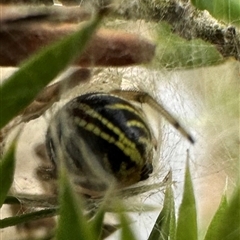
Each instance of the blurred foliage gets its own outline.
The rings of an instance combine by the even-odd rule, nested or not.
[[[225,61],[221,55],[213,45],[202,40],[201,39],[187,40],[178,36],[177,34],[173,34],[171,30],[171,26],[164,22],[160,22],[156,27],[157,51],[155,60],[153,65],[159,68],[179,69],[180,68],[192,68],[208,66],[219,64]]]
[[[73,60],[75,56],[80,53],[98,24],[99,18],[93,22],[81,31],[52,46],[49,47],[32,58],[22,65],[18,72],[11,77],[5,84],[1,86],[1,128],[6,124],[32,101],[39,91],[49,82]],[[167,187],[165,196],[164,205],[150,235],[149,240],[163,240],[198,239],[197,215],[193,184],[188,164],[186,166],[185,182],[182,203],[180,204],[178,217],[175,220],[175,207],[174,196],[172,192],[171,185]],[[208,66],[212,64],[221,62],[222,58],[212,46],[200,40],[186,41],[171,33],[169,27],[165,24],[159,24],[158,51],[159,65],[169,68]],[[63,172],[61,176],[60,183],[61,192],[60,197],[60,211],[59,223],[56,232],[57,239],[80,239],[91,240],[100,238],[103,224],[105,211],[102,207],[90,224],[87,219],[83,214],[83,207],[78,198],[73,191],[69,182],[67,175]],[[206,231],[205,240],[214,239],[237,239],[240,234],[240,226],[239,222],[240,210],[240,186],[238,182],[232,196],[227,200],[224,194],[220,205],[209,227]],[[13,180],[15,162],[14,164],[15,141],[2,158],[0,162],[0,204],[3,202],[10,187]],[[223,19],[229,18],[225,13],[230,11],[230,21],[238,20],[239,15],[239,6],[234,5],[238,1],[224,1],[232,4],[226,6],[219,4],[217,9],[216,1],[191,1],[201,9],[209,8],[209,11]],[[122,211],[119,215],[122,231],[121,239],[136,239],[130,226],[128,218]],[[39,218],[46,217],[47,213],[39,211],[20,222],[28,221],[36,219],[36,214]],[[7,226],[19,224],[19,217],[15,216],[7,220],[12,223]],[[26,90],[26,85],[29,85],[29,75],[34,81],[34,89]],[[3,223],[7,219],[2,219],[0,222],[0,228],[6,227]],[[85,39],[81,49],[78,44],[81,39]],[[55,208],[55,212],[48,213],[53,215],[57,212]],[[56,59],[56,52],[59,54]]]
[[[174,202],[174,197],[169,186],[166,190],[164,204],[163,208],[154,226],[150,236],[147,240],[181,240],[190,239],[194,240],[201,239],[206,240],[215,239],[230,240],[237,239],[240,235],[240,227],[239,223],[240,209],[240,187],[239,182],[236,186],[234,192],[228,202],[224,193],[221,202],[209,226],[206,230],[206,234],[204,238],[200,238],[200,233],[198,233],[197,220],[196,202],[195,201],[193,185],[189,168],[188,163],[185,170],[185,179],[182,202],[181,203],[179,209],[176,225],[171,224],[172,220],[171,213],[175,211],[174,204],[171,203]],[[173,219],[176,216],[172,215]]]
[[[0,208],[1,208],[4,201],[11,186],[13,182],[14,171],[15,167],[15,155],[16,141],[14,141],[5,154],[1,160],[0,158],[0,184],[1,188],[0,195]]]
[[[191,0],[192,4],[201,10],[205,10],[209,11],[210,14],[217,19],[222,20],[229,24],[240,25],[240,1],[238,0],[210,0],[212,1],[206,0]]]
[[[101,15],[99,15],[91,22],[77,32],[47,47],[21,65],[19,70],[16,72],[0,85],[0,103],[1,109],[0,128],[4,127],[4,126],[32,102],[40,91],[62,71],[78,56],[82,53],[88,41],[100,22]]]

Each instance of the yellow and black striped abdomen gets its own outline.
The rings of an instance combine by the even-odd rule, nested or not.
[[[66,104],[55,116],[49,127],[46,140],[46,144],[49,156],[57,168],[60,156],[62,155],[70,172],[75,174],[76,183],[84,187],[96,190],[103,190],[108,185],[107,181],[113,177],[120,186],[127,186],[136,182],[147,179],[152,171],[152,163],[151,165],[153,151],[151,131],[149,129],[139,110],[125,100],[114,95],[102,93],[90,93],[78,97]]]

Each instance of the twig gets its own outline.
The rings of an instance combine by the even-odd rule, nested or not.
[[[131,3],[127,0],[122,0],[120,6],[116,9],[115,15],[129,19],[144,19],[147,21],[152,21],[156,22],[161,21],[165,21],[172,26],[172,31],[182,37],[188,40],[199,38],[216,46],[216,47],[223,57],[233,57],[239,61],[240,59],[240,31],[234,27],[218,21],[214,18],[206,11],[200,11],[191,5],[189,0],[184,0],[180,1],[176,0],[145,0],[131,1]]]

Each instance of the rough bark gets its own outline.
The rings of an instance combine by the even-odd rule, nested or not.
[[[165,21],[171,25],[173,32],[188,40],[199,38],[212,44],[215,45],[219,52],[225,57],[233,57],[239,61],[240,59],[240,30],[233,26],[221,23],[214,18],[206,11],[200,11],[191,5],[188,0],[137,0],[129,2],[128,0],[123,0],[120,7],[116,10],[115,15],[129,19],[144,19],[147,21],[152,21],[156,22],[161,21]]]

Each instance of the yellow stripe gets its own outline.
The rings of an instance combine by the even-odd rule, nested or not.
[[[148,130],[145,125],[137,120],[130,120],[128,121],[127,122],[127,126],[130,127],[136,127],[141,129],[146,133],[144,134],[148,135],[150,134]]]
[[[129,140],[128,139],[122,131],[101,115],[98,113],[93,109],[86,104],[80,104],[78,105],[80,110],[82,109],[83,110],[93,118],[97,119],[98,120],[109,129],[113,131],[116,135],[118,135],[120,140],[126,145],[130,146],[131,148],[135,148],[135,143]]]
[[[84,111],[93,118],[97,119],[98,120],[110,130],[114,132],[119,138],[118,142],[112,137],[108,134],[104,132],[97,126],[92,123],[88,123],[84,120],[79,118],[80,117],[75,117],[75,121],[78,125],[100,137],[109,142],[114,144],[120,148],[124,153],[125,155],[129,156],[131,160],[136,162],[138,164],[142,164],[143,160],[139,152],[136,147],[135,143],[128,139],[124,133],[119,128],[115,126],[109,121],[86,104],[80,104],[78,105],[79,109]]]
[[[140,122],[136,120],[129,120],[131,121],[127,121],[127,126],[130,127],[136,127],[140,128],[144,131],[147,136],[149,136],[149,134],[150,134],[148,130],[145,126],[145,125]],[[148,140],[148,138],[142,136],[137,140],[141,143],[145,145],[146,145],[147,149],[151,149],[152,147],[152,142]]]
[[[143,123],[144,121],[141,117],[141,112],[137,110],[130,106],[118,103],[114,103],[116,104],[107,105],[106,107],[111,109],[126,110],[133,113],[139,117],[142,121]],[[145,133],[145,134],[149,136],[150,134],[149,130],[146,127],[146,126],[137,120],[131,120],[127,121],[127,126],[130,127],[137,127],[142,129]]]
[[[135,115],[139,115],[141,113],[134,108],[128,105],[119,103],[114,103],[116,104],[112,104],[106,105],[106,108],[113,109],[122,110],[126,110],[135,114]]]

